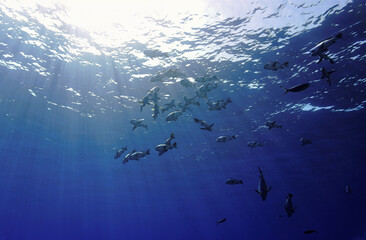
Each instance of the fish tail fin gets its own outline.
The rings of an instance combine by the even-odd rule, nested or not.
[[[258,169],[260,173],[261,175],[262,173],[262,171],[258,165]]]
[[[321,63],[324,58],[321,56],[320,57],[320,58],[318,62],[317,63],[317,64]]]
[[[271,185],[267,190],[268,193],[272,188]]]
[[[291,198],[294,196],[290,193],[288,193],[288,196]]]
[[[323,73],[322,74],[321,79],[324,79],[325,78],[325,74]],[[323,72],[323,68],[325,70],[323,67],[322,69],[322,73]]]
[[[147,155],[150,155],[150,150],[149,148],[146,152]]]
[[[175,138],[175,134],[173,133],[172,132],[170,138],[173,139]]]
[[[201,121],[199,119],[195,118],[194,119],[195,123],[199,123]]]
[[[284,67],[288,67],[289,62],[286,62],[284,63],[283,64]]]
[[[281,86],[279,86],[285,90],[285,95],[288,91],[288,89],[284,88],[286,87]]]
[[[327,73],[331,74],[335,72],[335,70],[331,70],[333,71],[330,71]]]
[[[338,39],[342,39],[343,34],[341,33],[340,33],[336,35],[337,40]]]
[[[329,63],[334,64],[334,60],[332,59],[328,56],[327,55],[327,59],[331,62]]]
[[[176,141],[173,145],[174,148],[177,148],[177,143]]]
[[[241,184],[243,184],[243,181],[241,180],[238,182]]]

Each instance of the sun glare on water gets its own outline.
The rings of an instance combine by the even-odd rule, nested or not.
[[[66,7],[68,19],[69,23],[91,31],[102,31],[112,25],[119,25],[126,29],[130,30],[139,26],[147,17],[156,18],[168,18],[171,20],[178,20],[178,19],[182,13],[202,13],[207,9],[207,5],[204,0],[186,0],[182,1],[166,0],[40,0],[34,0],[35,3],[55,4],[57,3]]]

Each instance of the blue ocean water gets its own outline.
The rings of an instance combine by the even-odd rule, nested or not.
[[[113,24],[112,33],[93,32],[65,21],[68,9],[59,4],[48,6],[36,3],[33,7],[13,5],[7,0],[0,5],[0,239],[231,239],[346,239],[359,240],[366,239],[366,152],[365,148],[366,118],[365,110],[366,98],[366,4],[364,0],[346,1],[284,1],[267,6],[264,1],[239,1],[246,11],[218,2],[218,13],[203,15],[184,12],[172,20],[169,16],[143,16],[141,25],[133,35],[123,25]],[[140,101],[154,85],[159,87],[158,104],[161,108],[172,99],[184,103],[183,96],[194,97],[203,83],[195,81],[203,75],[216,76],[217,88],[207,93],[207,98],[196,97],[201,106],[191,105],[176,121],[166,122],[167,115],[174,110],[181,110],[178,106],[153,118],[153,105],[147,105],[140,111]],[[332,45],[327,53],[334,63],[311,56],[310,50],[319,42],[342,32],[342,38]],[[159,156],[155,148],[169,137],[173,132],[178,146]],[[264,202],[256,191],[259,179],[259,166],[268,186],[272,188]],[[150,149],[150,154],[139,160],[122,163],[124,156],[134,149],[141,152]],[[206,103],[229,98],[233,101],[224,109],[212,112]],[[150,82],[153,76],[171,68],[183,75]],[[288,66],[276,71],[264,69],[264,65],[270,61],[289,62]],[[286,215],[285,202],[289,192],[296,210],[290,218]],[[285,93],[281,86],[288,88],[304,83],[311,83],[305,91]],[[194,117],[213,123],[212,132],[201,130]],[[140,127],[132,131],[131,119],[143,119],[149,130]],[[322,78],[321,67],[336,71],[331,74],[331,86]],[[160,51],[169,55],[152,58],[143,53],[146,49]],[[215,140],[224,135],[239,136],[222,144]],[[115,151],[126,145],[128,150],[118,159],[114,159]],[[283,127],[269,130],[264,124],[272,120]],[[241,179],[244,184],[230,185],[224,183],[229,178]],[[260,141],[263,146],[249,148],[247,142]],[[300,138],[311,139],[312,143],[302,147]],[[194,86],[186,87],[179,82],[187,78]],[[345,193],[347,184],[353,193]],[[216,223],[225,217],[226,222]],[[317,232],[306,234],[310,229]]]

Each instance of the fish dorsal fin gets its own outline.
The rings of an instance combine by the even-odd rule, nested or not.
[[[273,187],[269,187],[267,190],[268,193],[272,188]]]

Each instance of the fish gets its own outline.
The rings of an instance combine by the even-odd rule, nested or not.
[[[328,83],[330,87],[331,84],[331,80],[330,78],[331,74],[335,72],[335,70],[330,71],[328,72],[324,67],[321,69],[322,73],[321,79],[327,78],[326,79],[328,80],[326,80]]]
[[[152,117],[153,117],[153,118],[155,122],[159,114],[160,113],[158,104],[156,102],[154,105]]]
[[[344,192],[350,194],[352,193],[352,191],[349,185],[346,185]]]
[[[269,127],[269,131],[270,130],[273,128],[282,128],[282,125],[280,125],[276,124],[276,121],[268,121],[264,124]]]
[[[213,110],[217,110],[226,109],[226,107],[228,103],[232,103],[232,100],[229,98],[225,100],[224,99],[213,102],[207,101],[207,105],[209,106],[209,110],[211,111]]]
[[[334,62],[328,55],[323,52],[319,54],[320,59],[319,60],[317,63],[320,64],[318,63],[322,62],[323,59],[329,60],[331,64],[334,64]]]
[[[138,103],[140,103],[140,111],[141,113],[143,109],[146,105],[150,104],[149,99],[150,99],[149,95],[145,95],[147,96],[144,96],[142,100]]]
[[[260,168],[259,166],[258,169],[260,174],[259,178],[258,189],[255,190],[261,197],[263,201],[265,201],[267,197],[268,192],[271,190],[271,187],[267,188],[266,183],[264,178],[263,173]]]
[[[285,95],[288,92],[299,92],[303,91],[309,87],[310,85],[310,83],[306,83],[292,87],[288,89],[282,86],[280,87],[283,88],[285,91]]]
[[[114,159],[119,159],[117,158],[121,157],[122,154],[127,150],[127,146],[126,146],[124,147],[123,147],[117,150],[114,156]]]
[[[198,77],[194,80],[197,82],[199,82],[203,83],[211,81],[213,81],[217,80],[217,76],[215,75],[211,76],[207,75],[203,75],[205,76]]]
[[[151,77],[150,81],[152,82],[156,82],[161,81],[165,78],[183,78],[187,76],[185,74],[178,71],[178,69],[170,68],[169,69],[165,71],[159,72]]]
[[[303,232],[305,233],[303,234],[309,234],[318,232],[315,230],[307,230]]]
[[[187,79],[183,79],[178,82],[183,86],[187,88],[191,87],[194,88],[195,86],[195,84],[189,80]]]
[[[332,45],[338,40],[342,38],[342,33],[340,33],[335,36],[330,37],[320,42],[311,50],[312,56],[318,56],[323,53],[329,50],[327,49]]]
[[[144,157],[150,154],[150,149],[147,149],[147,150],[143,152],[144,151],[136,152],[136,151],[132,153],[131,154],[128,160],[139,160],[139,159]]]
[[[133,129],[132,127],[133,132],[137,127],[142,127],[146,129],[147,130],[148,130],[147,125],[146,125],[142,123],[144,119],[133,119],[129,122],[132,124],[133,124]]]
[[[196,92],[197,97],[202,98],[207,98],[207,93],[217,88],[218,86],[218,84],[216,83],[209,83],[211,82],[207,83],[199,87],[199,88]]]
[[[147,56],[151,58],[167,57],[169,57],[168,53],[163,52],[159,50],[154,50],[146,49],[148,50],[144,50],[143,53]]]
[[[292,215],[295,211],[296,207],[293,207],[292,199],[293,195],[290,193],[288,193],[288,196],[286,198],[285,205],[285,209],[288,217],[291,217]]]
[[[200,123],[203,127],[199,129],[203,130],[212,131],[212,126],[215,124],[208,124],[206,121],[195,118],[194,117],[194,121],[197,123]]]
[[[168,115],[166,118],[166,121],[170,122],[171,121],[175,121],[177,120],[179,116],[181,116],[183,112],[181,111],[174,111],[169,114]]]
[[[279,69],[280,69],[284,68],[288,66],[288,62],[280,63],[276,61],[271,61],[264,65],[264,69],[276,71]]]
[[[223,142],[223,143],[233,139],[235,139],[239,136],[237,135],[234,135],[230,136],[221,136],[216,139],[216,142]]]
[[[164,113],[166,111],[170,110],[172,108],[176,107],[175,104],[175,99],[170,99],[172,100],[168,103],[164,105],[166,106],[162,109],[162,113]]]
[[[127,154],[124,158],[123,162],[121,163],[126,164],[130,159],[131,161],[131,155],[136,152],[135,148],[132,152]]]
[[[226,218],[223,218],[221,219],[216,222],[217,224],[222,223],[226,221]]]
[[[248,147],[254,148],[263,146],[264,145],[260,142],[255,141],[253,142],[248,142],[247,146],[248,144]]]
[[[309,145],[307,144],[312,144],[312,141],[309,139],[301,138],[300,141],[302,142],[302,146]]]
[[[230,178],[226,180],[225,183],[229,185],[243,184],[243,181],[238,179],[232,178]]]

